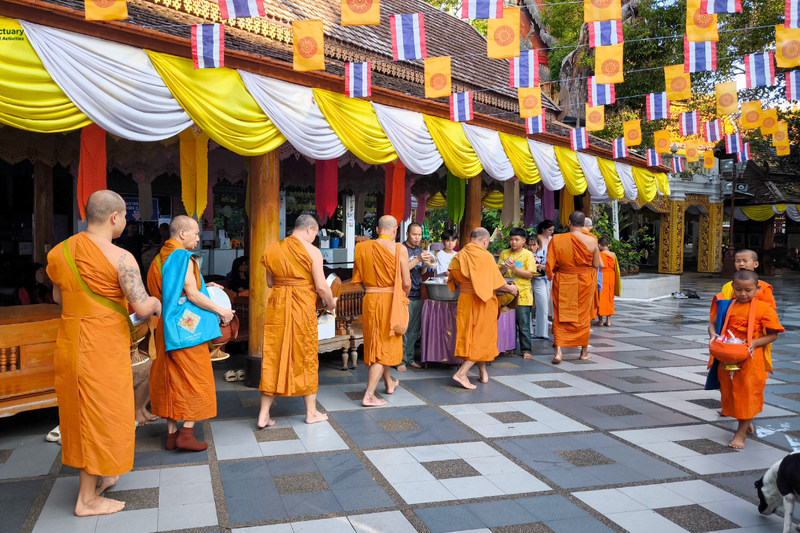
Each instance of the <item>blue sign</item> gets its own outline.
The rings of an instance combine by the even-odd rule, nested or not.
[[[144,221],[140,214],[139,205],[139,198],[124,198],[126,205],[126,220],[131,221]],[[159,206],[157,198],[152,198],[153,211],[151,217],[146,220],[149,221],[159,221]]]

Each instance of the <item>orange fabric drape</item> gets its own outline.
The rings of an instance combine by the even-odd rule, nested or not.
[[[81,135],[79,169],[77,188],[77,197],[81,221],[85,220],[85,209],[89,196],[96,191],[106,189],[106,170],[107,166],[106,149],[106,132],[94,123],[81,129]]]
[[[404,219],[404,213],[406,209],[405,200],[406,168],[399,159],[397,161],[385,165],[385,189],[384,214],[393,216],[399,223]]]
[[[318,216],[320,220],[320,224],[325,224],[329,217],[333,216],[338,205],[338,159],[330,160],[316,160],[316,179],[315,204]]]

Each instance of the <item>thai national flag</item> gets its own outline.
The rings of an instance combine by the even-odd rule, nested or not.
[[[613,84],[597,84],[595,76],[590,76],[588,80],[588,94],[589,104],[592,108],[601,105],[610,105],[615,103],[615,90]]]
[[[606,46],[619,44],[624,42],[622,24],[622,20],[612,20],[600,22],[588,22],[589,34],[589,47]]]
[[[545,116],[543,112],[540,116],[526,119],[525,121],[526,127],[526,132],[528,135],[535,134],[544,133],[546,132],[545,121]]]
[[[657,153],[655,149],[647,149],[647,163],[648,167],[656,167],[661,166],[661,156]]]
[[[786,87],[786,99],[790,101],[800,100],[800,71],[793,71],[785,73]]]
[[[697,111],[682,113],[680,115],[680,122],[679,127],[680,135],[683,136],[698,134],[700,130],[699,119],[699,115]]]
[[[800,2],[797,0],[785,0],[785,19],[784,24],[785,28],[797,29],[800,28]]]
[[[700,13],[705,14],[735,13],[742,11],[741,0],[701,0]],[[788,8],[788,0],[787,1],[787,10]]]
[[[570,131],[570,137],[571,147],[573,151],[584,150],[589,147],[588,131],[584,128],[578,128]]]
[[[191,38],[192,54],[194,69],[211,68],[217,68],[224,67],[224,29],[222,24],[201,24],[191,26]]]
[[[613,140],[613,158],[616,159],[628,157],[628,149],[625,143],[624,137]]]
[[[758,54],[749,54],[744,56],[746,83],[747,88],[754,88],[760,86],[771,86],[775,85],[775,65],[773,52],[767,52]]]
[[[704,125],[704,137],[706,142],[718,142],[722,138],[721,129],[721,125],[718,119],[713,121],[707,122]]]
[[[472,92],[464,92],[462,93],[453,93],[450,97],[450,118],[452,122],[464,122],[473,120],[473,105]]]
[[[684,73],[691,73],[709,71],[715,71],[717,68],[717,63],[716,42],[711,41],[703,42],[690,42],[687,36],[684,36]]]
[[[741,152],[743,148],[743,141],[741,133],[736,133],[734,134],[730,134],[725,136],[726,153],[731,154]]]
[[[737,155],[739,162],[745,162],[750,160],[750,148],[749,143],[744,143],[744,145],[742,151],[737,154]]]
[[[647,120],[658,120],[670,118],[670,109],[666,91],[661,93],[651,93],[646,96],[646,104]]]
[[[683,158],[679,156],[675,155],[672,159],[671,164],[673,173],[680,173],[684,172]]]
[[[527,87],[539,87],[539,65],[538,52],[535,50],[523,51],[518,58],[511,58],[509,62],[510,74],[510,86],[514,88]]]
[[[345,74],[345,86],[346,96],[350,98],[358,98],[371,96],[371,62],[362,62],[360,63],[346,63]]]
[[[266,14],[264,9],[263,0],[220,0],[219,3],[221,20],[223,21],[231,19],[257,17],[265,17]]]
[[[404,60],[423,59],[427,57],[426,40],[425,35],[424,16],[421,12],[416,14],[394,15],[390,15],[390,22],[393,56],[393,60]]]
[[[464,0],[462,4],[461,19],[492,19],[503,18],[503,0]]]

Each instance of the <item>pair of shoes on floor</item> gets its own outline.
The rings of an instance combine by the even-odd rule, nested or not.
[[[61,446],[60,424],[59,426],[57,426],[46,435],[46,442],[53,442],[57,443]]]
[[[674,292],[676,293],[672,293],[672,297],[676,299],[688,299],[688,295],[687,297],[683,292]]]
[[[183,425],[182,428],[174,433],[168,433],[165,449],[169,451],[175,450],[177,448],[189,451],[202,451],[207,449],[208,443],[197,441],[194,435],[194,427],[189,428]]]
[[[237,371],[231,370],[227,371],[223,376],[224,381],[231,382],[244,381],[245,377],[245,371],[242,369]]]

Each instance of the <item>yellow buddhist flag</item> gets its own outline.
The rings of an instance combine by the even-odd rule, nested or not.
[[[742,128],[746,130],[758,128],[762,125],[762,109],[760,100],[748,102],[742,103],[741,120],[742,124]]]
[[[777,132],[773,134],[772,139],[772,143],[774,147],[787,145],[789,141],[788,136],[788,123],[785,121],[779,121],[777,127]]]
[[[589,131],[599,131],[605,129],[604,120],[604,107],[603,105],[592,107],[587,103],[585,107],[585,113],[586,129]]]
[[[671,66],[664,67],[666,87],[667,97],[669,101],[674,101],[687,99],[691,98],[691,84],[690,75],[684,72],[684,64]]]
[[[541,87],[537,87],[533,88],[518,88],[518,94],[520,113],[521,118],[531,118],[540,116],[542,113]]]
[[[641,144],[642,137],[641,133],[640,120],[634,120],[630,121],[623,122],[625,146],[637,146]]]
[[[717,24],[717,15],[712,15],[706,14],[701,11],[701,0],[687,0],[687,9],[686,34],[690,42],[703,42],[712,41],[717,42],[719,39]]]
[[[738,97],[735,80],[732,82],[716,84],[715,88],[716,100],[717,114],[722,115],[737,113],[738,111]]]
[[[785,156],[790,155],[790,148],[789,144],[787,144],[783,146],[776,147],[776,152],[778,156]]]
[[[685,142],[685,149],[687,162],[699,162],[699,157],[698,142]]]
[[[325,70],[324,53],[324,46],[323,20],[292,21],[293,47],[293,70],[302,71]]]
[[[618,45],[595,47],[595,80],[597,84],[615,84],[624,82],[623,63],[623,42]]]
[[[369,26],[380,25],[380,0],[341,0],[341,20],[342,26]]]
[[[493,19],[488,19],[487,36],[487,42],[488,58],[505,59],[520,56],[520,8],[517,7],[503,8],[503,18]]]
[[[715,163],[714,152],[711,150],[703,152],[704,166],[705,169],[710,169],[714,168]]]
[[[654,146],[657,153],[666,153],[670,151],[670,135],[668,130],[661,130],[654,132]]]
[[[125,0],[85,0],[85,20],[124,20],[128,19],[128,15],[127,4]]]
[[[776,26],[776,50],[775,54],[777,67],[788,68],[800,66],[800,29],[793,29],[785,28],[782,23],[781,25]]]
[[[762,117],[761,132],[762,136],[772,135],[778,131],[778,124],[777,109],[771,109],[762,111]]]
[[[584,22],[588,23],[595,22],[615,20],[622,20],[621,7],[621,0],[584,0]]]
[[[430,57],[425,59],[425,98],[434,98],[450,96],[451,92],[451,58],[448,56],[444,57]]]

